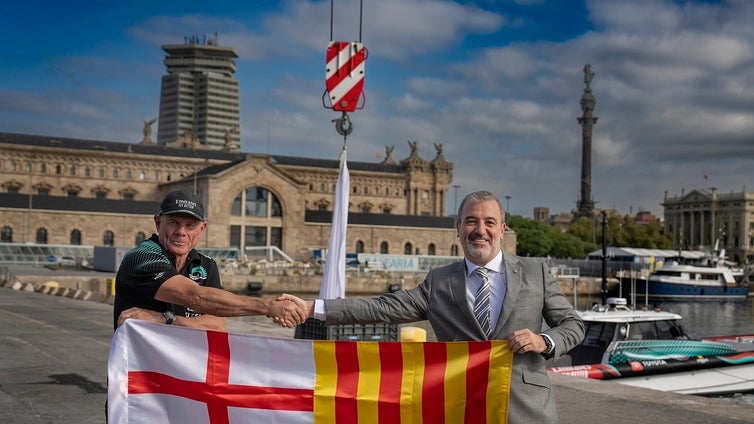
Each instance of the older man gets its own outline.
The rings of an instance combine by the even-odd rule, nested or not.
[[[291,328],[305,319],[306,312],[293,302],[281,299],[259,298],[235,295],[222,289],[218,267],[214,260],[196,251],[196,247],[207,225],[203,206],[200,200],[190,192],[173,191],[164,198],[159,213],[153,217],[157,232],[124,256],[116,276],[116,292],[113,315],[115,327],[132,318],[183,326],[225,331],[227,327],[226,316],[263,315],[274,318],[283,325]]]

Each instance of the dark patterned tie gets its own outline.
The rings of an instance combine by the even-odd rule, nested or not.
[[[490,317],[490,285],[487,273],[487,269],[483,267],[477,267],[474,271],[474,273],[480,276],[482,281],[482,284],[475,297],[474,314],[486,336],[489,337],[491,332]]]

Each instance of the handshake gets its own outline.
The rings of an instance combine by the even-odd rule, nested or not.
[[[266,316],[272,318],[274,322],[284,327],[291,328],[303,323],[307,319],[313,317],[314,311],[314,300],[306,301],[298,297],[285,293],[276,298],[268,300],[268,312]]]

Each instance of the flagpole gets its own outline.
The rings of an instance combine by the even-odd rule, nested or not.
[[[350,176],[347,166],[347,152],[345,138],[339,160],[339,174],[336,186],[333,211],[331,231],[326,258],[324,273],[319,295],[319,299],[333,299],[345,297],[345,285],[346,281],[345,272],[346,240],[350,186]]]

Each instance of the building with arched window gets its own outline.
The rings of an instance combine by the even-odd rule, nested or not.
[[[339,160],[257,154],[181,146],[165,146],[63,138],[48,136],[0,133],[0,224],[3,242],[26,243],[73,244],[130,248],[154,232],[153,216],[166,192],[178,189],[196,192],[205,204],[208,226],[198,247],[221,249],[235,248],[244,254],[261,247],[277,247],[294,259],[309,260],[317,250],[328,247]],[[431,161],[418,156],[416,142],[409,142],[411,149],[409,156],[397,163],[389,156],[379,163],[349,161],[351,187],[346,245],[351,253],[416,254],[456,255],[460,252],[453,221],[445,209],[454,166],[443,157],[441,147]],[[505,237],[503,249],[515,252],[515,237]]]

